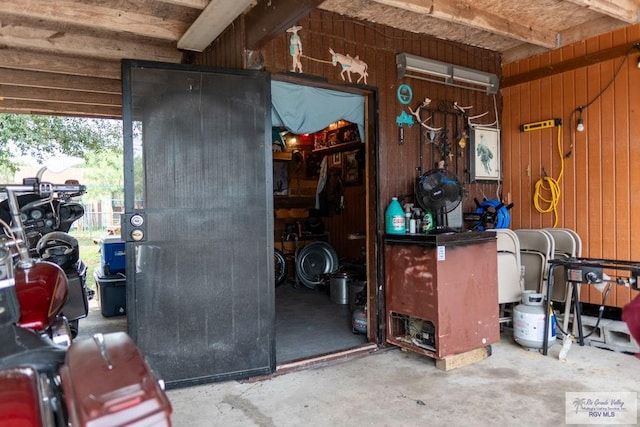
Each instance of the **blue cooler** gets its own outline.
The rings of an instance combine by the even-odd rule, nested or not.
[[[101,266],[105,276],[109,276],[114,274],[125,273],[126,268],[125,249],[125,242],[118,236],[103,237],[100,242],[101,250]]]
[[[126,315],[126,277],[123,273],[105,275],[102,268],[97,268],[94,272],[94,277],[98,290],[102,316],[107,317]]]

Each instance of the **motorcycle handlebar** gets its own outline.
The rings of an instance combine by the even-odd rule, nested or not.
[[[86,193],[86,186],[79,184],[55,184],[44,182],[28,184],[0,184],[0,192],[27,193],[35,193],[43,197],[47,197],[55,193],[68,195],[70,197],[74,195],[80,195]]]
[[[56,195],[60,197],[68,198],[84,194],[86,191],[86,186],[73,183],[55,184],[44,182],[32,182],[34,183],[12,184],[0,184],[0,192],[6,193],[8,197],[9,208],[13,223],[13,227],[10,230],[13,237],[21,259],[25,261],[29,259],[29,256],[24,226],[21,219],[20,212],[20,207],[18,203],[18,193],[35,193],[44,199],[51,199]]]

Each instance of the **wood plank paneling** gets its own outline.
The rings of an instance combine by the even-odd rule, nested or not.
[[[317,10],[297,22],[303,28],[299,33],[302,40],[304,56],[302,60],[304,73],[300,78],[324,79],[333,84],[348,84],[340,78],[340,68],[324,62],[331,59],[328,49],[332,48],[337,52],[358,56],[369,65],[368,85],[377,88],[378,163],[377,167],[379,200],[377,208],[378,230],[382,230],[384,209],[392,196],[413,197],[414,185],[418,172],[420,145],[420,126],[404,126],[405,140],[401,146],[398,142],[398,127],[395,119],[405,108],[396,99],[397,88],[402,83],[408,84],[413,88],[414,98],[410,106],[414,108],[426,97],[431,98],[433,108],[442,107],[452,113],[454,100],[465,106],[473,105],[473,115],[488,111],[489,122],[495,118],[493,97],[481,93],[413,79],[398,79],[395,58],[397,53],[404,52],[494,73],[500,74],[500,55],[494,52],[423,36],[410,32],[349,18],[329,12]],[[241,31],[230,28],[194,61],[207,65],[222,66],[237,66],[238,50],[243,47]],[[468,195],[464,201],[464,211],[475,211],[474,198],[496,198],[497,185],[469,183],[469,144],[465,149],[458,152],[452,163],[456,168],[455,173],[464,182]],[[274,73],[287,72],[290,68],[288,34],[284,33],[262,46],[265,70]],[[456,144],[456,136],[461,133],[462,120],[458,121],[456,130],[455,114],[449,114],[447,123],[449,130],[448,137],[452,144]],[[424,159],[432,159],[433,145],[424,146]],[[359,229],[360,224],[346,224],[343,231],[353,232]],[[498,109],[502,109],[502,100],[497,96]],[[234,27],[241,28],[241,22],[236,22]],[[425,162],[425,166],[432,166],[432,161]]]
[[[632,214],[640,207],[640,171],[632,165],[640,164],[640,102],[634,94],[640,93],[640,73],[637,68],[638,52],[633,50],[627,58],[620,56],[597,63],[519,84],[502,90],[505,107],[503,113],[503,156],[509,163],[505,165],[504,192],[512,194],[515,204],[512,213],[512,228],[535,228],[549,225],[553,214],[539,214],[532,203],[531,190],[540,176],[540,167],[555,178],[563,165],[557,153],[555,129],[521,133],[516,129],[519,124],[559,117],[563,119],[563,152],[571,151],[571,156],[565,157],[559,208],[559,227],[568,227],[577,231],[583,242],[583,256],[588,257],[627,260],[640,260],[640,242],[632,237],[640,235],[640,216]],[[505,76],[512,77],[527,73],[529,69],[551,66],[561,68],[563,62],[582,60],[636,41],[640,38],[640,25],[630,27],[574,44],[550,53],[549,57],[533,57],[504,67]],[[621,308],[639,293],[615,284],[605,305]],[[583,301],[595,304],[602,303],[602,294],[592,286],[583,286],[581,297]],[[582,114],[586,128],[584,132],[576,132],[577,108],[585,107]],[[519,172],[531,165],[531,178]]]

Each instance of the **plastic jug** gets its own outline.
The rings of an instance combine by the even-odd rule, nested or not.
[[[405,213],[397,199],[397,197],[393,197],[387,208],[385,213],[386,233],[389,234],[405,234],[406,230],[405,219]]]

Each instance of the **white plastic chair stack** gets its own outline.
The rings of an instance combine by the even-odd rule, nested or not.
[[[524,288],[521,273],[520,246],[518,236],[511,229],[493,229],[488,231],[496,232],[497,242],[498,280],[498,292],[500,308],[500,314],[499,323],[505,323],[511,321],[512,316],[503,316],[504,304],[520,302]]]
[[[555,248],[553,239],[550,234],[543,230],[539,229],[520,229],[514,231],[518,237],[520,245],[521,262],[524,272],[524,290],[534,290],[537,292],[545,293],[548,279],[549,267],[548,261],[554,257]]]
[[[582,243],[578,234],[573,230],[566,228],[549,228],[544,230],[552,236],[555,245],[554,258],[580,257],[582,250]],[[566,282],[564,267],[558,266],[554,272],[554,286],[551,297],[552,301],[565,302],[565,309],[563,321],[563,330],[567,331],[569,321],[571,312],[571,296],[573,286],[571,282]]]

